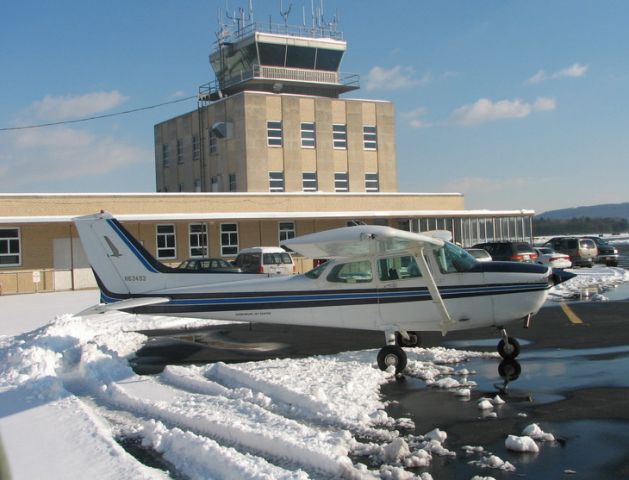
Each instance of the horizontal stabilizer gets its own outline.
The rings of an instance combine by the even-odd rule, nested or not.
[[[97,314],[102,314],[111,311],[122,311],[150,305],[160,304],[169,302],[171,298],[165,297],[138,297],[105,304],[99,304],[91,307],[76,314],[78,316],[85,316]]]

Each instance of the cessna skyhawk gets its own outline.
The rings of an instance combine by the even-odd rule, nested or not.
[[[384,331],[386,345],[378,352],[378,366],[383,370],[393,366],[398,373],[405,368],[407,357],[402,347],[418,345],[420,331],[451,331],[493,326],[502,333],[497,351],[506,359],[514,359],[519,353],[520,347],[516,339],[508,335],[504,327],[509,322],[522,319],[527,323],[543,304],[551,287],[566,278],[541,265],[512,262],[478,262],[463,249],[443,238],[443,233],[418,234],[383,226],[359,225],[318,232],[284,241],[282,245],[305,257],[329,260],[304,274],[270,277],[266,275],[239,273],[208,273],[177,270],[159,262],[108,212],[74,218],[82,244],[100,287],[102,304],[93,308],[98,312],[117,310],[133,313],[266,323],[376,330]]]

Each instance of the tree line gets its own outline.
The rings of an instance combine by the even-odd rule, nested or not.
[[[625,233],[629,231],[629,222],[626,218],[610,217],[607,218],[601,217],[594,218],[590,217],[582,217],[566,219],[548,219],[541,217],[534,217],[533,222],[533,231],[536,236],[583,234]]]

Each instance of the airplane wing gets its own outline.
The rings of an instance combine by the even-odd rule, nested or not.
[[[409,253],[416,254],[422,249],[438,249],[444,245],[443,239],[416,233],[399,230],[390,227],[369,225],[357,225],[359,226],[345,227],[310,234],[283,241],[281,244],[302,255],[313,259],[326,258],[346,258],[375,255],[390,254],[400,254]]]

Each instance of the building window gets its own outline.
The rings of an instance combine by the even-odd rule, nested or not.
[[[269,172],[269,192],[283,192],[285,189],[284,172],[279,172]]]
[[[363,126],[363,146],[365,150],[377,150],[377,130],[375,126]]]
[[[168,144],[162,144],[162,157],[163,167],[167,169],[170,165],[169,148]]]
[[[336,149],[347,149],[347,128],[346,124],[333,124],[333,147]]]
[[[183,148],[183,143],[181,139],[178,139],[176,145],[177,164],[182,164],[184,163]]]
[[[0,266],[17,266],[21,264],[21,256],[20,233],[19,228],[2,228],[0,231]]]
[[[229,191],[231,192],[235,192],[237,191],[236,174],[234,173],[230,173],[228,179],[229,177]]]
[[[365,176],[365,191],[368,192],[378,192],[379,190],[379,177],[378,173],[366,173]]]
[[[318,191],[317,180],[317,172],[302,172],[302,191],[306,192]]]
[[[238,244],[238,223],[224,223],[220,225],[221,245],[221,256],[233,256],[237,254],[239,249]]]
[[[213,132],[211,128],[209,129],[208,130],[208,150],[209,154],[217,154],[218,152],[218,140],[216,136]]]
[[[176,241],[175,226],[171,224],[167,225],[157,225],[156,228],[157,252],[157,259],[172,259],[176,258]]]
[[[202,223],[198,224],[189,224],[189,257],[205,257],[208,255],[207,234],[207,225]]]
[[[345,192],[349,191],[348,180],[348,172],[335,172],[334,176],[335,188],[335,192]]]
[[[196,178],[194,181],[194,191],[196,192],[200,192],[202,191],[201,180],[202,179]]]
[[[192,139],[192,157],[194,161],[199,160],[200,158],[200,146],[199,137],[193,134]]]
[[[212,176],[210,179],[210,191],[213,192],[217,192],[221,191],[220,176]]]
[[[282,121],[267,121],[267,145],[274,147],[282,147]]]
[[[294,222],[280,222],[278,226],[278,233],[279,241],[281,242],[295,237],[295,226]]]
[[[315,148],[316,144],[315,129],[315,123],[311,122],[307,122],[305,123],[301,123],[301,144],[302,148]]]

